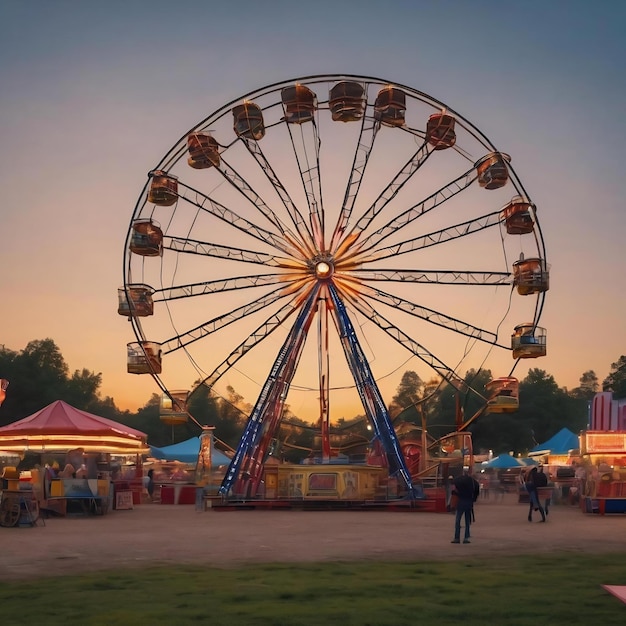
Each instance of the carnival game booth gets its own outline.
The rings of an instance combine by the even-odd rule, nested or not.
[[[142,486],[141,455],[148,452],[147,435],[123,424],[77,409],[62,401],[55,401],[32,415],[0,428],[0,450],[18,453],[22,459],[30,458],[32,467],[19,473],[19,477],[6,485],[5,493],[15,487],[26,492],[29,486],[39,506],[63,515],[68,512],[68,507],[78,502],[92,512],[105,513],[114,505],[119,492],[125,492],[122,502],[130,496],[131,504],[140,501]],[[125,463],[132,468],[132,475],[120,476]]]
[[[626,398],[614,398],[612,392],[600,392],[594,395],[591,405],[589,429],[581,436],[581,463],[576,469],[580,476],[581,490],[580,505],[584,512],[593,513],[626,513]]]
[[[588,431],[584,433],[582,453],[585,464],[585,475],[583,496],[580,501],[582,510],[588,513],[626,513],[626,430],[609,432],[603,431]]]

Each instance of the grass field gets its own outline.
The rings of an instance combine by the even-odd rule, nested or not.
[[[620,625],[626,624],[626,605],[602,589],[601,584],[626,585],[626,554],[594,556],[564,554],[447,562],[388,562],[366,561],[298,565],[290,564],[257,565],[226,569],[186,566],[96,573],[77,576],[48,577],[35,580],[4,583],[0,587],[0,613],[3,624],[84,625],[209,624],[213,626],[265,625],[278,626],[322,625],[368,626],[437,625],[524,625],[549,624],[553,626],[583,624]]]

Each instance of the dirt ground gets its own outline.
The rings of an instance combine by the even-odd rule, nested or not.
[[[311,511],[211,510],[200,512],[190,505],[140,504],[129,510],[114,510],[103,516],[59,517],[49,518],[33,527],[0,528],[0,579],[14,579],[45,575],[75,574],[98,569],[120,569],[152,565],[191,564],[226,567],[255,562],[303,562],[347,560],[447,560],[470,557],[574,551],[581,553],[626,553],[626,522],[623,516],[585,515],[579,508],[567,505],[553,505],[547,523],[527,522],[527,504],[518,504],[516,494],[507,494],[503,501],[479,500],[475,508],[476,521],[472,528],[471,545],[452,545],[454,518],[452,513],[369,511]]]

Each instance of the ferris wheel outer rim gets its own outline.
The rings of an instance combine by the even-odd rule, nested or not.
[[[316,84],[334,82],[345,80],[353,80],[375,85],[392,85],[407,92],[426,104],[444,109],[453,115],[457,121],[461,121],[464,128],[490,151],[499,152],[494,144],[472,122],[445,103],[424,92],[399,82],[357,74],[316,74],[275,82],[252,90],[220,107],[181,136],[155,167],[149,169],[149,174],[132,213],[126,237],[124,255],[124,290],[128,288],[127,278],[130,272],[130,257],[128,247],[134,221],[145,205],[145,198],[150,182],[150,175],[153,171],[162,169],[175,152],[181,148],[189,134],[210,125],[231,110],[233,106],[242,101],[270,94],[280,89],[297,83]],[[537,241],[537,247],[546,263],[545,243],[539,221],[535,220],[534,236]],[[508,162],[508,170],[515,187],[532,202],[513,166]],[[130,321],[138,341],[147,341],[141,326],[141,320],[132,315]],[[535,324],[539,322],[546,292],[538,294]],[[152,377],[164,393],[169,393],[159,374],[152,373]],[[519,360],[518,358],[511,371],[515,369]],[[191,396],[201,384],[191,391]],[[174,162],[178,162],[182,154]]]

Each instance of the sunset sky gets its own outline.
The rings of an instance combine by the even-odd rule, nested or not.
[[[537,206],[551,268],[551,285],[541,323],[548,330],[548,357],[523,364],[516,374],[522,379],[529,367],[539,367],[553,375],[560,386],[575,388],[583,371],[594,370],[601,381],[626,349],[626,210],[626,171],[624,153],[626,142],[626,4],[612,0],[494,1],[340,0],[297,3],[280,0],[227,2],[139,0],[78,1],[52,0],[0,0],[0,185],[2,189],[0,264],[0,345],[19,352],[30,340],[50,338],[56,342],[72,371],[83,368],[102,373],[102,395],[112,396],[119,408],[135,410],[159,390],[151,378],[126,374],[126,343],[134,339],[129,323],[117,314],[117,289],[123,282],[124,242],[133,210],[150,171],[185,132],[233,99],[269,84],[316,74],[351,74],[377,77],[407,85],[433,96],[465,116],[497,146],[513,156],[515,170]]]

